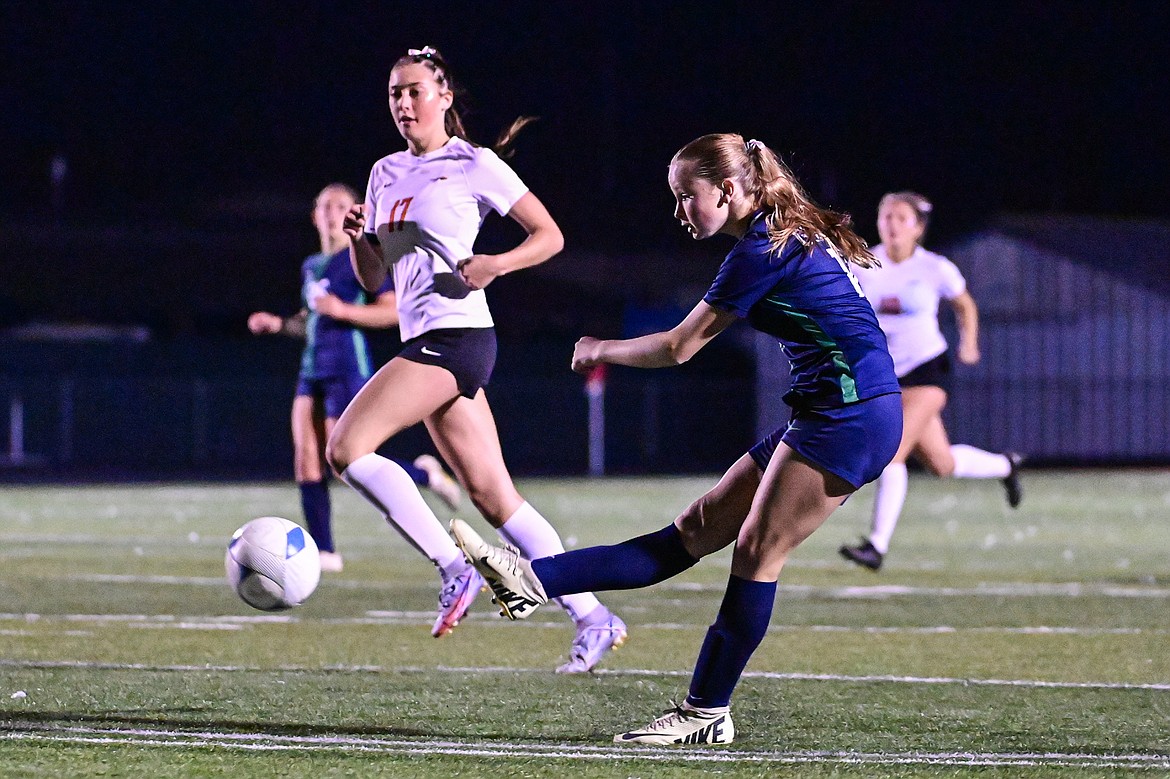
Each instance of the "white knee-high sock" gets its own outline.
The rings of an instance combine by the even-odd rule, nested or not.
[[[535,508],[525,501],[505,522],[497,531],[505,540],[517,547],[526,558],[533,559],[552,556],[566,551],[556,530]],[[593,593],[580,593],[560,597],[555,599],[576,623],[583,623],[601,604]]]
[[[373,453],[357,458],[340,476],[379,511],[387,522],[438,568],[445,578],[463,570],[467,564],[462,554],[422,497],[412,479],[401,466],[391,460]]]
[[[956,444],[950,447],[955,465],[953,476],[957,478],[996,478],[1001,479],[1007,477],[1011,470],[1011,462],[1004,454],[988,452],[969,445]]]
[[[869,538],[870,542],[879,553],[886,554],[903,507],[908,487],[908,473],[906,463],[890,463],[882,472],[877,481],[871,532]]]

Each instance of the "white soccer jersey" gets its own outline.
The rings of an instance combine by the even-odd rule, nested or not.
[[[938,325],[938,308],[940,299],[952,300],[966,290],[965,280],[958,268],[947,258],[919,247],[904,261],[897,263],[890,260],[883,245],[879,244],[871,250],[883,265],[879,268],[851,267],[876,313],[880,326],[886,335],[896,374],[900,378],[917,367],[944,353],[948,347]]]
[[[470,291],[456,271],[456,263],[471,256],[475,240],[489,209],[505,215],[528,190],[515,172],[490,149],[478,147],[455,136],[441,148],[419,157],[405,150],[384,157],[372,167],[366,197],[366,230],[376,235],[386,264],[393,274],[403,341],[436,328],[489,328],[493,323],[483,290]]]

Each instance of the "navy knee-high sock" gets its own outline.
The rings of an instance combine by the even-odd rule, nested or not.
[[[685,549],[679,529],[673,523],[658,531],[631,539],[616,545],[591,547],[567,552],[532,561],[533,569],[543,586],[549,598],[592,591],[640,588],[668,579],[693,566],[698,561]]]
[[[733,691],[750,657],[765,635],[771,615],[777,586],[775,582],[758,582],[731,575],[718,616],[709,629],[699,654],[687,699],[688,703],[700,707],[719,707],[728,705]]]
[[[310,534],[321,551],[334,551],[334,546],[331,529],[331,508],[327,480],[312,482],[303,482],[299,483],[302,507],[307,526]]]

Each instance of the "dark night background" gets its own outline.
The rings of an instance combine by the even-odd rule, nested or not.
[[[3,217],[45,216],[51,204],[48,165],[57,152],[69,161],[64,193],[66,217],[91,223],[201,218],[232,201],[306,203],[325,180],[342,179],[362,186],[372,160],[401,146],[384,103],[388,65],[407,47],[431,44],[443,50],[470,97],[472,131],[485,142],[519,113],[544,118],[522,136],[515,165],[563,225],[572,247],[611,250],[669,249],[687,244],[671,220],[663,170],[676,147],[704,131],[735,130],[763,139],[784,155],[823,203],[855,213],[862,231],[872,237],[872,211],[882,191],[909,186],[935,197],[944,235],[998,211],[1058,211],[1155,217],[1170,215],[1167,85],[1170,15],[1164,2],[1049,2],[1003,3],[552,3],[5,3],[3,12]],[[258,231],[288,217],[258,214]],[[286,258],[260,259],[280,271]]]
[[[525,421],[524,408],[580,406],[578,382],[565,369],[573,340],[584,332],[604,337],[673,324],[700,297],[729,243],[694,243],[676,226],[664,173],[677,147],[702,133],[733,130],[760,139],[782,154],[818,202],[855,215],[859,233],[874,242],[876,203],[883,192],[911,187],[937,203],[927,245],[942,248],[1006,213],[1092,215],[1165,224],[1170,214],[1170,88],[1170,4],[1163,2],[827,2],[801,3],[37,2],[0,5],[0,227],[6,283],[0,286],[0,328],[61,322],[146,327],[150,343],[102,348],[15,336],[4,341],[2,370],[22,381],[86,371],[110,377],[111,403],[145,386],[143,376],[212,381],[235,416],[210,403],[233,431],[250,424],[269,439],[286,425],[284,388],[296,370],[296,342],[248,338],[244,323],[250,310],[295,311],[300,260],[318,248],[307,214],[320,186],[339,179],[363,191],[372,162],[403,147],[385,105],[390,64],[408,48],[431,44],[444,52],[465,95],[465,118],[474,139],[487,143],[518,114],[542,117],[520,135],[513,165],[563,226],[566,252],[539,268],[498,280],[487,290],[502,338],[496,397],[514,401],[497,416]],[[749,344],[728,335],[679,372],[724,399],[742,392],[716,383],[727,378],[750,386],[755,367]],[[663,446],[658,468],[715,468],[752,438],[751,424],[736,404],[714,415],[738,419],[743,430],[695,433],[696,451]],[[492,217],[477,248],[491,252],[519,239],[515,224]],[[206,461],[249,449],[229,434],[217,445],[213,431],[192,445]],[[272,398],[271,410],[236,408],[239,391]],[[514,437],[534,441],[548,422],[536,420]],[[499,383],[537,378],[532,396]],[[560,467],[535,450],[524,468]],[[68,166],[58,187],[50,182],[54,157]],[[166,442],[177,425],[163,419],[153,437]],[[397,343],[384,333],[375,344],[386,357]],[[221,389],[250,376],[258,383],[249,390]],[[725,442],[728,452],[703,450],[703,439]],[[647,415],[631,406],[625,428]],[[82,454],[59,443],[63,462]],[[127,452],[143,445],[141,435],[120,445]],[[45,410],[44,429],[63,427]]]

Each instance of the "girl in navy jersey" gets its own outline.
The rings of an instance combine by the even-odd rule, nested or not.
[[[295,316],[284,318],[268,312],[253,312],[247,323],[253,334],[283,334],[306,339],[291,416],[294,451],[294,475],[300,491],[303,513],[310,533],[321,552],[322,570],[341,571],[343,562],[333,543],[327,468],[323,461],[324,443],[344,409],[373,371],[366,339],[360,328],[386,328],[398,324],[395,294],[389,280],[372,295],[361,288],[351,267],[348,237],[342,229],[343,219],[356,202],[356,193],[346,184],[334,183],[325,187],[316,198],[311,218],[319,234],[322,251],[305,259],[302,265],[302,307]],[[453,509],[460,503],[460,489],[433,456],[423,454],[412,464],[403,464],[417,484],[431,487]]]
[[[1015,509],[1022,497],[1018,473],[1021,457],[1017,453],[992,453],[965,444],[951,444],[941,416],[949,394],[951,366],[945,340],[938,325],[939,300],[947,300],[954,309],[959,332],[958,360],[966,365],[979,362],[978,309],[958,268],[946,258],[922,248],[921,243],[933,207],[929,200],[914,191],[886,193],[878,207],[878,228],[882,241],[873,251],[881,266],[858,271],[858,279],[874,307],[886,337],[902,390],[903,438],[896,456],[877,479],[871,533],[856,546],[843,545],[838,552],[846,559],[876,571],[882,566],[904,503],[908,484],[907,459],[912,453],[932,472],[941,477],[1001,479],[1009,505]]]
[[[380,510],[386,519],[437,567],[443,582],[433,636],[443,636],[455,627],[484,583],[481,576],[470,566],[401,468],[373,452],[384,440],[421,421],[477,508],[506,540],[535,558],[564,551],[558,535],[545,518],[518,493],[505,466],[491,409],[484,392],[497,356],[495,332],[483,288],[500,275],[542,263],[562,249],[563,235],[545,207],[495,151],[469,142],[456,109],[450,68],[438,52],[429,47],[411,51],[394,64],[389,79],[389,108],[394,121],[409,148],[378,160],[371,171],[365,204],[351,211],[344,224],[352,242],[354,268],[365,289],[377,289],[391,272],[397,294],[404,349],[374,375],[343,414],[329,440],[328,457],[342,477]],[[589,671],[607,651],[626,640],[626,626],[590,593],[569,594],[559,602],[576,622],[577,634],[561,673]],[[475,254],[473,245],[485,217],[491,210],[511,217],[528,235],[513,249],[497,255]],[[514,123],[496,147],[506,148],[527,119]]]
[[[873,312],[848,267],[875,262],[845,217],[815,206],[777,156],[760,142],[729,133],[698,137],[674,155],[668,179],[677,202],[675,216],[696,240],[722,234],[737,239],[702,301],[672,330],[626,340],[580,339],[573,354],[573,369],[584,372],[601,362],[654,369],[683,363],[738,318],[778,339],[792,366],[791,390],[782,398],[792,409],[791,423],[766,437],[732,465],[716,486],[664,529],[614,546],[587,548],[529,562],[512,549],[489,546],[460,520],[451,521],[455,538],[491,584],[506,615],[523,617],[548,598],[583,589],[624,589],[647,586],[685,571],[702,557],[735,542],[731,573],[721,608],[702,645],[686,700],[643,728],[615,736],[615,742],[729,744],[735,736],[728,703],[746,663],[767,630],[779,575],[789,554],[857,488],[877,477],[896,451],[901,432],[899,389],[884,339]]]

